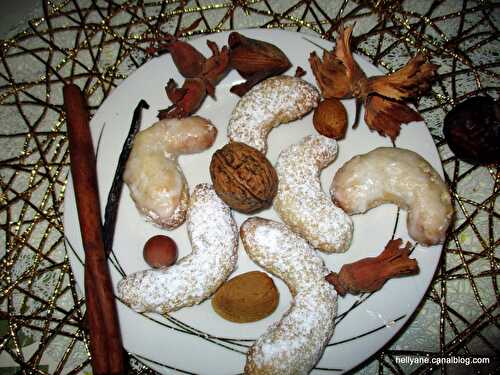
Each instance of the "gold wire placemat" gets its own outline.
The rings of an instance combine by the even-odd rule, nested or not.
[[[44,18],[30,21],[26,30],[0,44],[0,172],[1,308],[0,373],[77,373],[90,370],[84,322],[85,303],[74,280],[64,245],[63,202],[69,159],[61,92],[63,83],[69,77],[84,90],[93,112],[116,86],[146,61],[147,37],[159,32],[176,33],[200,18],[200,25],[189,34],[197,35],[249,27],[281,28],[334,40],[339,23],[356,23],[354,42],[357,52],[366,55],[374,64],[389,70],[400,67],[418,50],[425,50],[440,67],[439,76],[429,95],[419,100],[418,107],[424,117],[439,151],[457,214],[456,221],[444,249],[440,265],[423,302],[410,322],[390,345],[357,370],[364,373],[422,373],[437,370],[459,374],[460,366],[423,364],[411,365],[397,360],[403,357],[490,356],[490,367],[468,367],[465,373],[494,369],[491,365],[500,356],[499,289],[500,179],[499,166],[473,166],[456,159],[447,146],[441,131],[443,117],[453,104],[469,96],[485,93],[497,98],[500,90],[500,3],[492,1],[353,1],[304,0],[162,1],[76,1],[43,2]],[[152,372],[131,357],[132,374]]]

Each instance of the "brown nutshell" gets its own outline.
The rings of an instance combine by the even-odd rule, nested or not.
[[[262,319],[270,315],[276,308],[279,302],[279,293],[273,281],[268,275],[263,272],[257,271],[253,271],[241,274],[229,280],[220,287],[214,295],[212,299],[212,306],[215,312],[225,319],[233,322],[242,323],[254,322]]]
[[[254,148],[243,143],[236,142],[232,142],[227,144],[213,154],[210,166],[210,172],[215,191],[222,200],[232,208],[244,213],[251,213],[266,208],[270,206],[277,192],[278,179],[275,169],[263,154]]]
[[[338,140],[344,138],[347,128],[347,112],[341,101],[335,98],[329,98],[320,102],[313,115],[313,124],[315,128],[321,135]]]

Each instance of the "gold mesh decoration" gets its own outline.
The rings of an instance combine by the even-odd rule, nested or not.
[[[44,18],[29,21],[27,29],[8,40],[0,41],[0,239],[1,243],[0,346],[0,373],[52,374],[90,371],[84,323],[84,302],[75,283],[65,250],[62,224],[63,200],[69,159],[65,125],[62,114],[62,83],[70,78],[84,89],[93,112],[119,83],[146,61],[147,37],[160,32],[176,33],[200,18],[199,26],[190,34],[197,35],[247,27],[281,28],[334,39],[339,24],[356,22],[354,41],[358,51],[382,68],[391,69],[399,67],[418,50],[425,50],[441,68],[431,94],[419,100],[418,107],[424,116],[441,155],[447,180],[452,190],[457,216],[436,275],[424,300],[410,323],[389,346],[357,370],[364,373],[422,373],[434,370],[431,364],[407,365],[397,359],[405,356],[490,356],[492,366],[479,369],[493,371],[500,355],[499,290],[500,179],[499,166],[476,167],[457,160],[447,147],[441,132],[442,119],[453,104],[471,95],[488,94],[497,98],[500,88],[500,3],[493,1],[411,1],[381,0],[375,1],[331,0],[135,1],[43,1]],[[132,357],[131,374],[152,373]],[[459,371],[460,367],[444,364],[435,368],[443,373]],[[472,373],[472,366],[462,373]]]

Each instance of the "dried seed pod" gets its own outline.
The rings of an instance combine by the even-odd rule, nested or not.
[[[281,74],[291,67],[291,63],[285,54],[277,47],[270,43],[245,37],[241,34],[237,32],[233,32],[229,35],[228,42],[230,49],[230,60],[231,66],[237,70],[241,76],[248,80],[241,84],[232,87],[230,91],[242,97],[251,87],[269,77]]]

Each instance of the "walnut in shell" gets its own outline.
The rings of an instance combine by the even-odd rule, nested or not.
[[[278,181],[276,172],[274,168],[264,155],[264,154],[254,148],[243,143],[236,142],[232,142],[227,144],[213,154],[210,166],[210,172],[212,181],[216,192],[222,200],[232,208],[243,213],[252,213],[270,206],[276,194]]]

